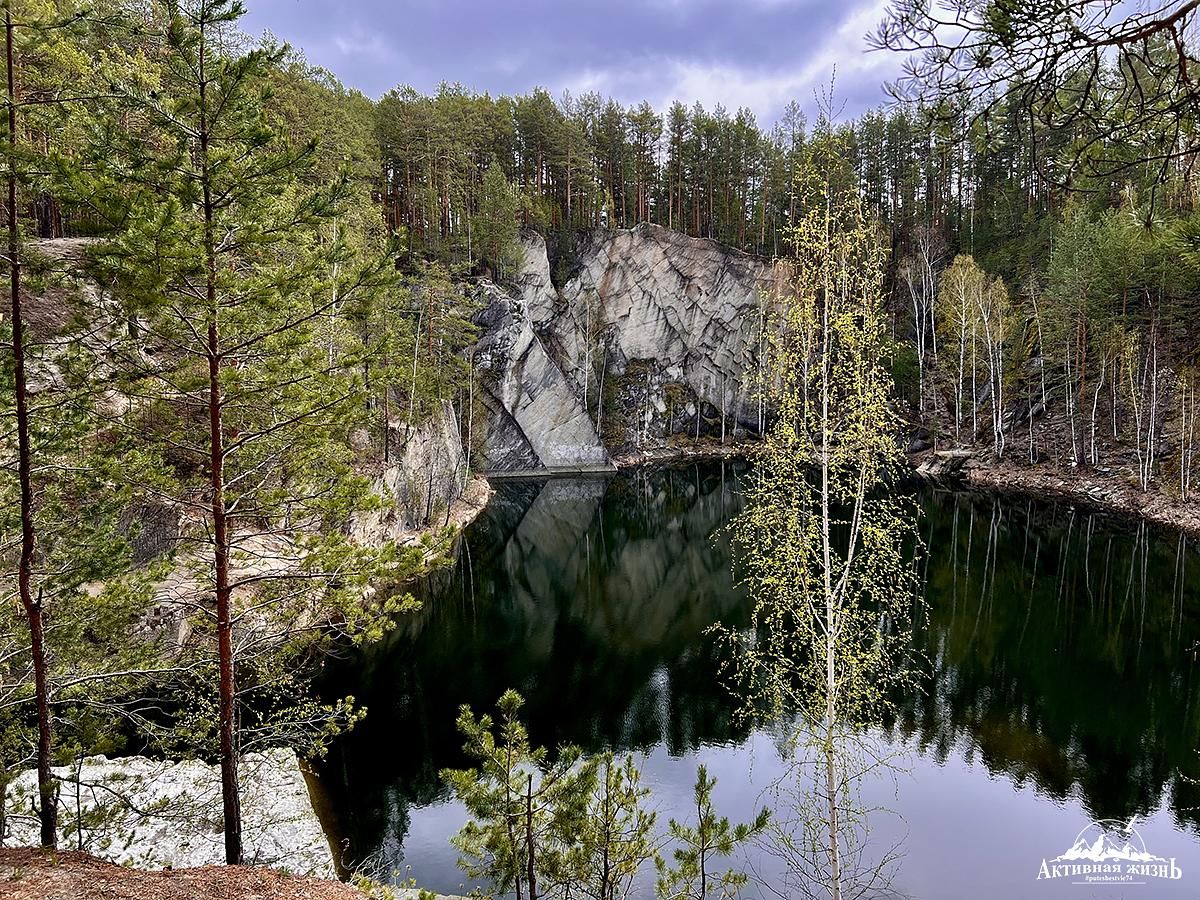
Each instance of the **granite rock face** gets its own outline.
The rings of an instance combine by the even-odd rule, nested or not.
[[[59,809],[60,847],[76,849],[81,841],[84,850],[115,863],[149,869],[223,864],[224,858],[219,767],[195,760],[177,762],[137,757],[114,759],[98,756],[84,758],[79,766],[58,767],[53,771],[60,780]],[[296,874],[337,877],[331,848],[316,815],[295,753],[286,748],[243,756],[239,769],[242,792],[244,850],[247,863],[278,867]],[[4,843],[9,846],[35,846],[38,840],[36,771],[23,772],[7,787]],[[82,814],[82,837],[74,831],[78,812]]]
[[[763,414],[755,395],[764,317],[786,277],[784,267],[707,240],[646,224],[627,230],[597,230],[579,238],[562,283],[555,287],[545,241],[535,234],[524,239],[524,257],[511,293],[485,284],[487,307],[477,320],[482,333],[476,364],[484,371],[490,412],[487,466],[493,472],[548,468],[582,468],[607,464],[609,450],[657,447],[681,436],[735,438],[759,432]]]
[[[488,282],[480,284],[478,298],[484,308],[476,319],[482,334],[474,352],[475,367],[481,378],[482,398],[489,411],[485,466],[491,472],[545,469],[611,468],[611,462],[594,425],[574,388],[534,329],[533,313],[545,314],[551,288],[547,271],[543,282],[535,254],[526,253],[527,260],[518,278],[523,291],[511,294]]]
[[[452,404],[445,401],[438,412],[423,423],[411,426],[403,422],[392,422],[389,427],[389,457],[374,481],[374,492],[390,501],[386,508],[357,514],[351,526],[351,534],[359,542],[370,544],[399,539],[414,530],[438,524],[440,518],[461,495],[469,478],[467,459],[460,435],[459,424]]]

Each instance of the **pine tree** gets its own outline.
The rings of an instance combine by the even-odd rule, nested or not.
[[[257,743],[288,737],[316,745],[354,719],[346,704],[323,705],[287,697],[295,681],[287,659],[330,621],[353,635],[378,629],[377,614],[399,607],[401,600],[372,610],[363,603],[367,584],[396,565],[411,571],[418,564],[412,554],[354,546],[344,530],[355,510],[375,505],[366,479],[357,474],[348,435],[364,423],[366,408],[356,331],[327,324],[395,283],[394,266],[386,256],[362,259],[352,252],[334,229],[350,187],[344,175],[329,185],[311,187],[312,144],[293,147],[269,126],[264,109],[269,76],[284,57],[284,50],[270,45],[239,54],[225,49],[227,35],[244,10],[238,0],[164,0],[155,19],[162,71],[155,79],[123,72],[111,117],[136,123],[128,132],[112,127],[98,167],[127,224],[100,252],[128,313],[144,335],[144,352],[125,358],[131,404],[121,424],[139,430],[173,462],[185,524],[175,553],[174,602],[193,612],[203,674],[211,672],[217,685],[201,680],[201,701],[212,696],[222,783],[226,860],[233,865],[243,861],[238,775],[243,713]]]
[[[15,27],[11,8],[5,5],[7,138],[6,142],[7,226],[10,305],[10,337],[15,423],[20,519],[20,557],[17,570],[18,594],[28,622],[35,687],[38,728],[37,762],[39,789],[40,840],[43,847],[55,847],[57,839],[56,804],[51,766],[53,727],[50,713],[43,594],[33,583],[37,534],[34,516],[33,454],[26,361],[27,352],[22,291],[22,242],[18,218],[18,182],[17,159],[19,135],[14,40]]]
[[[727,817],[718,817],[712,802],[712,793],[717,781],[709,776],[706,767],[700,765],[694,787],[695,824],[685,824],[671,818],[668,825],[670,838],[678,844],[673,851],[673,865],[660,861],[657,895],[662,900],[705,900],[710,897],[726,900],[736,896],[749,879],[744,872],[729,867],[723,872],[714,869],[718,859],[729,857],[740,847],[765,831],[770,821],[770,812],[764,807],[752,822],[732,825]]]
[[[486,714],[477,719],[468,706],[461,709],[457,724],[464,739],[464,750],[478,765],[472,769],[442,771],[442,778],[449,783],[457,799],[465,805],[472,818],[452,840],[462,854],[459,864],[469,876],[487,878],[499,892],[514,892],[518,900],[535,900],[546,893],[545,885],[568,881],[569,850],[587,827],[588,800],[596,781],[597,767],[595,760],[585,760],[577,746],[562,747],[552,759],[545,748],[533,747],[518,714],[524,700],[510,689],[498,700],[498,721]]]
[[[0,703],[34,706],[41,845],[54,848],[57,840],[56,784],[51,770],[55,752],[55,719],[64,728],[74,723],[63,707],[77,673],[72,666],[114,635],[96,628],[97,641],[85,640],[75,647],[59,643],[82,621],[95,616],[114,595],[89,596],[84,586],[92,579],[119,576],[129,547],[118,531],[118,518],[132,494],[112,488],[113,467],[145,475],[128,446],[100,434],[98,370],[113,335],[69,283],[65,261],[30,253],[20,214],[31,207],[34,224],[52,233],[58,229],[58,202],[51,190],[56,161],[49,152],[49,137],[41,146],[28,140],[69,126],[69,108],[87,99],[81,85],[63,83],[79,69],[78,32],[91,22],[69,4],[4,4],[6,128],[2,151],[4,167],[9,309],[2,325],[6,348],[3,372],[5,387],[0,413],[5,424],[0,447],[5,464],[1,488],[0,543],[6,564],[15,549],[13,587],[24,615],[23,622],[2,622],[9,635],[18,634],[18,653],[5,657],[11,691]],[[27,313],[32,302],[44,313],[32,326]],[[108,644],[93,662],[112,656],[115,648]],[[97,686],[92,692],[98,705],[104,693]],[[35,299],[30,289],[53,294]],[[61,662],[58,684],[51,668]]]
[[[480,190],[479,212],[473,217],[473,236],[478,255],[498,277],[502,277],[520,264],[519,229],[517,218],[520,202],[497,163],[493,162],[484,174]]]
[[[630,895],[634,880],[646,863],[659,860],[654,832],[656,814],[643,808],[651,790],[642,786],[640,774],[631,755],[619,760],[610,751],[596,758],[597,777],[577,845],[566,854],[565,879],[584,896],[600,900],[622,900]]]

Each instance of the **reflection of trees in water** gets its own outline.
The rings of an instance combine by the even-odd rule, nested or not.
[[[380,644],[348,662],[330,680],[368,706],[368,718],[333,750],[323,770],[338,814],[337,830],[349,839],[351,857],[395,840],[407,826],[407,808],[447,797],[436,773],[443,767],[464,765],[453,720],[459,704],[490,710],[504,688],[514,687],[526,697],[525,717],[535,743],[553,746],[571,742],[590,750],[648,748],[663,742],[673,754],[685,753],[706,742],[744,740],[748,731],[732,724],[732,704],[717,680],[718,650],[704,631],[714,622],[742,617],[742,594],[733,588],[728,543],[711,538],[736,509],[735,466],[644,469],[618,478],[504,482],[462,546],[453,566],[422,587],[423,608]]]
[[[579,743],[586,749],[647,748],[662,741],[674,754],[747,736],[731,722],[735,701],[718,682],[719,655],[706,630],[713,622],[745,623],[744,597],[732,587],[728,542],[711,537],[741,506],[734,465],[632,471],[616,478],[504,482],[462,546],[454,564],[421,590],[426,604],[382,643],[347,661],[331,677],[334,689],[353,694],[369,708],[368,718],[332,751],[323,774],[352,856],[379,848],[395,862],[411,808],[446,797],[437,770],[464,764],[453,718],[460,703],[488,710],[507,686],[523,692],[532,738],[539,744]],[[1180,818],[1199,824],[1200,791],[1177,776],[1199,776],[1200,725],[1192,648],[1200,634],[1195,547],[1145,527],[1111,526],[1098,517],[1042,504],[935,492],[925,498],[929,624],[918,633],[931,669],[924,691],[901,699],[897,728],[943,759],[957,742],[988,767],[1059,798],[1077,788],[1095,815],[1122,818],[1154,808],[1167,790]]]
[[[1126,818],[1155,809],[1168,789],[1178,818],[1198,824],[1196,789],[1178,776],[1200,776],[1196,750],[1200,737],[1200,714],[1195,705],[1195,657],[1189,650],[1200,633],[1200,610],[1196,606],[1196,554],[1184,538],[1168,537],[1143,525],[1118,529],[1096,515],[1030,502],[934,493],[927,500],[929,626],[921,636],[931,672],[925,691],[900,699],[900,731],[916,736],[922,747],[944,758],[956,742],[993,772],[1005,772],[1021,784],[1031,779],[1043,793],[1062,798],[1076,788],[1096,817]]]

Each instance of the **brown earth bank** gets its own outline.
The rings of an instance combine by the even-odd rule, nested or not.
[[[79,851],[48,851],[26,848],[0,849],[0,898],[7,900],[190,900],[197,897],[206,900],[365,900],[368,896],[354,887],[337,881],[295,876],[273,869],[250,866],[213,866],[185,869],[151,871],[122,867]]]
[[[999,492],[1074,503],[1086,508],[1127,518],[1138,519],[1200,537],[1200,503],[1192,500],[1184,501],[1154,488],[1144,491],[1120,474],[1090,469],[1070,471],[1046,464],[1021,464],[1003,460],[974,459],[962,468],[962,481],[969,486]]]
[[[995,460],[990,447],[972,446],[947,450],[926,450],[907,454],[908,465],[922,478],[947,486],[957,486],[1064,502],[1120,517],[1140,520],[1200,537],[1200,500],[1183,500],[1154,484],[1145,492],[1135,483],[1132,473],[1111,460],[1105,465],[1072,469],[1052,462],[1029,463],[1014,459]],[[691,442],[613,455],[613,461],[618,469],[679,462],[741,458],[752,458],[761,446],[760,441],[743,439],[735,442]]]

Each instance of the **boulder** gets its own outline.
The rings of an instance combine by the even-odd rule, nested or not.
[[[133,757],[111,759],[97,756],[83,758],[79,766],[58,767],[53,771],[60,780],[59,845],[65,849],[81,849],[118,864],[147,869],[175,868],[222,864],[224,855],[219,767],[197,760],[175,761]],[[314,810],[296,754],[291,749],[276,749],[244,756],[239,769],[242,792],[243,832],[246,863],[282,868],[297,874],[336,878],[333,854]],[[8,787],[5,803],[5,845],[37,845],[38,836],[36,771],[22,772]],[[82,818],[82,836],[74,829]]]

